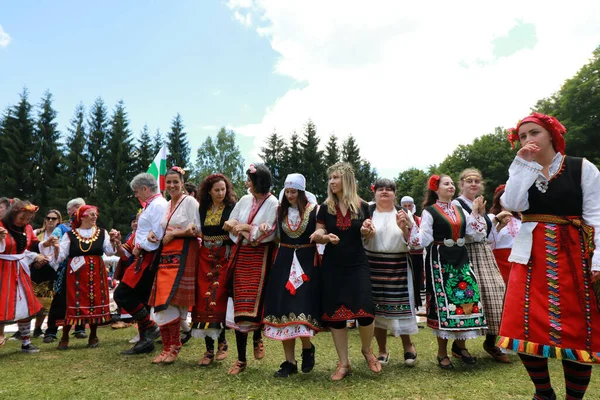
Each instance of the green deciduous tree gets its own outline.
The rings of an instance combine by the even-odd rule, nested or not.
[[[411,168],[401,172],[395,180],[396,186],[396,193],[398,204],[403,196],[411,196],[414,200],[415,204],[417,207],[417,213],[420,214],[421,209],[421,205],[423,201],[429,174],[417,168]]]

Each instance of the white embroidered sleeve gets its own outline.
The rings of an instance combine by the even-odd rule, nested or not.
[[[116,254],[116,250],[115,249],[110,241],[110,237],[108,232],[105,229],[104,233],[104,237],[103,250],[106,255],[109,256]]]
[[[595,228],[594,241],[596,249],[592,258],[592,270],[596,271],[600,271],[600,183],[600,173],[597,167],[586,159],[584,159],[582,167],[582,183],[581,181],[583,196],[583,219],[586,224]]]
[[[467,219],[466,222],[465,237],[470,238],[475,242],[480,242],[487,237],[487,225],[485,220],[482,216],[472,213],[470,214],[463,210]]]
[[[250,238],[252,242],[263,243],[273,241],[275,237],[276,223],[277,209],[279,204],[275,197],[272,197],[266,200],[267,204],[263,204],[257,216],[251,225]],[[269,229],[266,233],[261,231],[257,228],[265,222],[269,227]]]
[[[59,250],[58,257],[56,260],[57,263],[61,263],[63,261],[69,256],[70,242],[69,235],[65,234],[62,238],[59,245],[60,246]]]
[[[529,206],[528,201],[528,190],[534,183],[542,170],[542,166],[536,162],[529,162],[517,156],[513,161],[509,169],[509,178],[506,184],[505,192],[501,198],[501,203],[507,210],[519,212],[527,210]]]
[[[421,216],[421,223],[420,228],[417,224],[413,224],[410,234],[409,244],[411,249],[423,247],[423,248],[427,246],[433,242],[433,218],[429,212],[424,209]]]
[[[239,218],[242,201],[242,199],[240,199],[240,201],[236,203],[236,204],[230,215],[229,220],[234,220],[239,222]],[[231,232],[229,233],[230,239],[235,243],[239,242],[237,241],[240,239]]]

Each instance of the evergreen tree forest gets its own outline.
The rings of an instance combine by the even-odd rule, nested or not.
[[[128,185],[135,174],[145,171],[163,144],[168,148],[168,166],[179,165],[191,172],[185,178],[197,184],[210,173],[221,172],[230,177],[235,186],[238,197],[245,193],[246,164],[237,145],[235,132],[222,127],[213,137],[209,136],[195,153],[195,160],[190,160],[191,152],[183,117],[178,113],[172,118],[169,132],[152,131],[147,125],[139,132],[132,132],[125,103],[120,101],[110,109],[99,96],[91,105],[77,104],[67,127],[59,127],[56,121],[57,111],[54,107],[52,93],[48,90],[37,102],[31,99],[26,88],[18,95],[17,101],[0,112],[0,196],[27,199],[41,207],[33,225],[39,226],[46,210],[54,208],[62,211],[65,218],[66,201],[75,197],[83,197],[88,203],[100,206],[100,226],[128,231],[128,219],[140,206]],[[349,133],[341,137],[334,135],[319,135],[317,123],[309,119],[298,131],[282,133],[274,130],[264,142],[258,155],[273,173],[273,193],[278,194],[288,173],[297,172],[305,174],[308,189],[315,194],[321,203],[327,196],[327,167],[339,161],[347,162],[354,167],[360,197],[368,201],[373,197],[370,188],[379,175],[369,160],[362,157],[358,141]],[[567,127],[567,154],[584,157],[600,165],[600,46],[586,64],[555,93],[533,104],[532,110],[554,115]],[[508,168],[516,152],[507,141],[506,127],[497,127],[493,132],[485,133],[468,144],[458,146],[449,156],[426,169],[410,168],[393,177],[396,181],[398,201],[404,195],[412,195],[420,213],[427,180],[431,173],[449,174],[456,182],[461,171],[469,167],[479,167],[485,180],[485,196],[490,207],[494,189],[508,179]]]

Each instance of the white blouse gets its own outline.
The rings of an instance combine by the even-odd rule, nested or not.
[[[167,231],[178,229],[186,229],[190,223],[194,225],[199,232],[200,230],[200,223],[199,204],[192,196],[184,195],[179,200],[174,211],[171,216],[171,208],[172,200],[168,201],[166,209],[161,221],[161,226]]]
[[[60,263],[69,257],[70,246],[71,244],[69,234],[64,234],[60,242],[60,247],[58,257],[55,261],[58,263]],[[103,250],[106,255],[110,256],[114,255],[116,251],[112,245],[109,234],[105,229],[104,234]],[[92,237],[96,230],[101,228],[95,228],[85,229],[77,228],[76,230],[80,236],[84,238],[88,238]]]
[[[421,223],[420,227],[414,224],[411,230],[409,243],[411,247],[426,247],[434,241],[433,234],[433,217],[427,210],[423,210],[421,217]],[[487,229],[485,219],[479,215],[471,214],[465,212],[466,222],[465,236],[480,234],[485,234]],[[452,221],[456,221],[456,215],[451,203],[448,203],[437,201],[436,204],[441,207],[444,212]]]
[[[372,238],[368,239],[363,238],[363,242],[364,248],[368,251],[384,253],[405,253],[409,251],[408,245],[405,239],[402,231],[398,226],[396,220],[397,211],[380,212],[376,210],[373,213],[372,221],[375,228],[375,234]]]
[[[279,203],[275,196],[271,195],[264,202],[251,223],[250,240],[257,243],[264,243],[273,241],[276,235],[276,222],[277,210]],[[235,220],[242,224],[247,224],[252,210],[258,205],[255,200],[253,195],[249,194],[242,197],[235,206],[230,215],[230,220]],[[260,232],[258,227],[265,222],[270,227],[268,232],[264,233]],[[237,244],[238,238],[230,232],[230,238]],[[249,243],[245,238],[243,244]]]
[[[517,218],[511,216],[509,223],[505,226],[499,231],[496,230],[495,225],[492,229],[488,237],[488,242],[492,250],[497,249],[511,249],[513,246],[514,240],[518,233],[521,227],[522,222]],[[488,214],[489,218],[493,221],[496,215],[493,214]]]
[[[549,180],[542,174],[542,166],[534,161],[527,161],[517,155],[509,168],[509,178],[506,184],[505,192],[500,199],[504,209],[520,212],[529,209],[528,196],[528,189],[535,184],[541,192]],[[594,241],[596,249],[600,249],[600,173],[597,167],[586,159],[583,160],[581,183],[583,198],[583,221],[595,229]],[[527,265],[530,259],[532,244],[532,233],[538,222],[524,222],[515,240],[509,261]],[[557,152],[549,168],[549,176],[553,177],[558,173],[562,164],[564,155]],[[596,250],[592,258],[592,270],[600,272],[600,250]]]

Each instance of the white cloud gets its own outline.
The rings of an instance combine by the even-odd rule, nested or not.
[[[221,90],[217,89],[213,90],[212,89],[211,93],[213,96],[217,96],[221,94]]]
[[[228,5],[234,13],[243,13],[254,21],[258,34],[266,36],[280,57],[275,67],[275,72],[306,83],[302,89],[292,89],[270,106],[259,124],[235,127],[237,132],[255,137],[255,151],[264,145],[264,139],[274,128],[283,135],[301,129],[308,118],[313,118],[323,139],[333,132],[342,138],[352,133],[357,139],[363,155],[379,169],[399,171],[412,166],[423,167],[439,162],[457,146],[499,126],[509,127],[526,114],[536,101],[553,93],[587,61],[600,40],[600,15],[600,1],[582,0],[569,3],[542,1],[525,2],[513,0],[496,3],[469,1],[458,2],[340,1],[303,1],[259,0],[254,2],[230,1]],[[495,59],[491,40],[507,33],[519,20],[536,25],[537,43],[532,50],[522,50],[509,57]]]
[[[7,47],[11,41],[12,39],[9,34],[4,31],[2,26],[0,24],[0,47]]]

